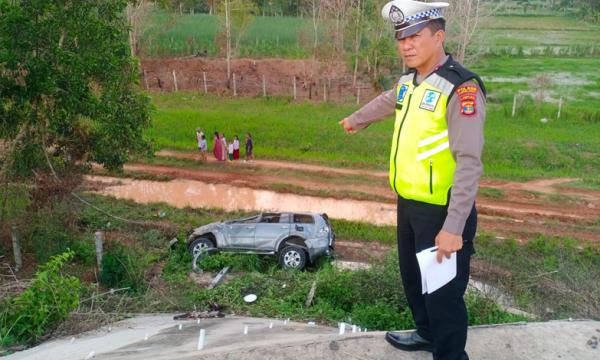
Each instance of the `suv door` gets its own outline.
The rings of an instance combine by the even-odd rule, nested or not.
[[[257,225],[255,235],[255,245],[257,250],[266,251],[274,251],[276,242],[284,236],[289,235],[290,229],[290,215],[286,213],[281,214],[277,213],[270,213],[268,214],[264,214],[260,221]]]
[[[303,238],[309,238],[315,235],[315,220],[312,215],[308,214],[293,214],[293,226],[290,232],[294,233]]]
[[[226,225],[227,238],[223,247],[231,248],[254,249],[254,239],[258,217],[256,217],[230,223]]]

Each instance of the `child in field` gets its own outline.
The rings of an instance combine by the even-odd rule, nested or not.
[[[199,128],[197,128],[196,131],[196,136],[198,149],[200,152],[200,146],[202,138],[203,134],[204,135],[203,131]]]
[[[245,143],[246,149],[246,161],[251,161],[253,158],[253,142],[252,137],[250,133],[247,133],[246,136],[246,145]]]
[[[202,161],[206,161],[207,159],[207,154],[208,146],[206,138],[204,134],[202,134],[199,143],[199,147],[201,159]]]
[[[228,152],[229,158],[228,156],[229,161],[233,161],[234,159],[234,147],[233,143],[230,143],[228,146]]]
[[[233,146],[233,160],[238,160],[240,157],[240,143],[239,138],[236,134],[234,137]]]

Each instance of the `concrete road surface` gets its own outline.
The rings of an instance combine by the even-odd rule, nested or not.
[[[172,315],[150,315],[132,318],[112,325],[110,333],[107,327],[70,338],[51,340],[34,348],[7,356],[6,360],[77,360],[86,358],[123,360],[170,359],[210,359],[219,360],[258,359],[299,360],[334,359],[423,360],[432,358],[431,354],[424,352],[403,352],[388,345],[384,339],[384,332],[353,333],[348,326],[344,335],[339,335],[339,329],[302,323],[258,318],[230,317],[218,319],[206,319],[197,324],[196,320],[174,321]],[[469,328],[467,350],[472,359],[508,360],[553,359],[600,360],[600,321],[581,320],[474,327]],[[204,350],[197,351],[200,328],[205,329]],[[243,333],[247,326],[247,335]]]

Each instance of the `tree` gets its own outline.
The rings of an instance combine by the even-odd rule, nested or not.
[[[0,176],[7,184],[9,176],[28,177],[44,173],[67,174],[84,169],[83,165],[95,162],[109,168],[119,168],[131,153],[146,150],[148,143],[142,132],[150,123],[150,99],[139,90],[139,63],[132,55],[128,40],[128,26],[125,12],[128,0],[46,0],[28,1],[0,0],[0,142],[5,146],[0,161]]]
[[[138,39],[141,31],[142,21],[148,14],[151,6],[151,2],[147,0],[131,0],[127,6],[126,11],[128,21],[129,25],[129,42],[132,56],[136,56],[139,50],[138,45]]]
[[[225,48],[227,63],[227,71],[228,81],[231,77],[231,58],[236,55],[241,40],[245,32],[254,19],[257,9],[254,3],[250,0],[224,0],[221,7],[219,7],[218,12],[222,20],[223,26],[223,31],[216,36],[223,37],[223,32],[225,37]]]
[[[461,63],[468,63],[467,55],[467,51],[472,44],[479,25],[490,14],[490,9],[486,9],[480,0],[455,0],[448,8],[444,9],[446,19],[448,19],[448,27],[449,40],[453,43],[455,59]]]

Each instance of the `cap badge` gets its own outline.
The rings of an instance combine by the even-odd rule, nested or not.
[[[392,5],[390,9],[389,16],[390,20],[395,24],[400,24],[405,21],[404,20],[405,18],[403,12],[397,7],[393,5]]]

